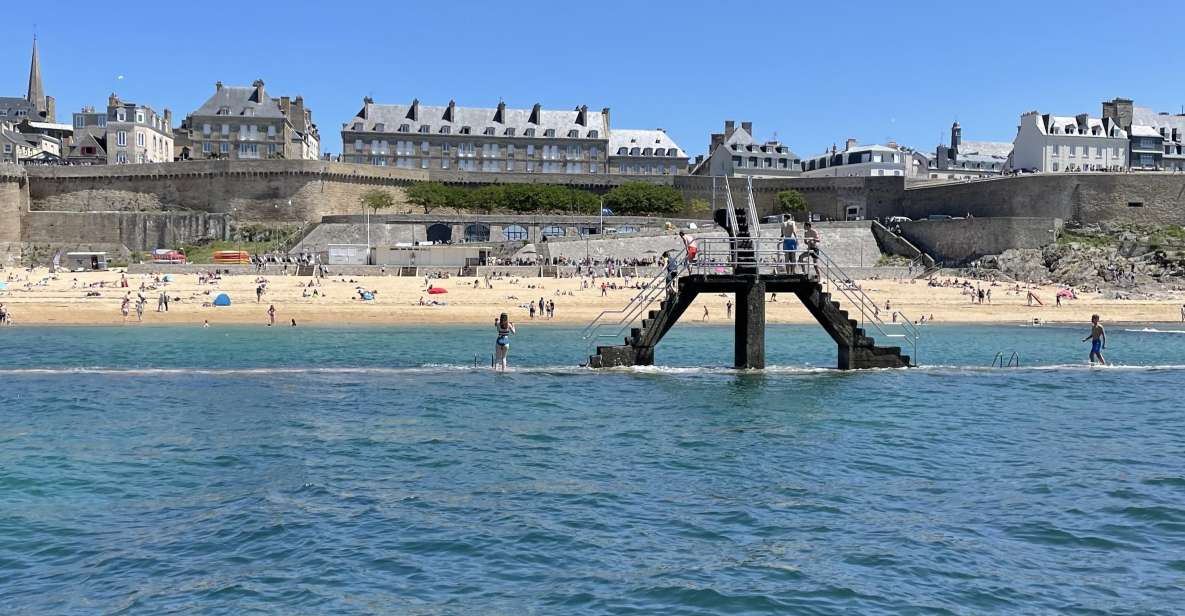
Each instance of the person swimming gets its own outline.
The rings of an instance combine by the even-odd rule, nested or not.
[[[516,334],[516,330],[514,324],[509,321],[508,313],[502,313],[499,318],[495,320],[495,325],[497,333],[495,355],[494,369],[505,371],[507,367],[507,359],[510,343],[510,336]]]

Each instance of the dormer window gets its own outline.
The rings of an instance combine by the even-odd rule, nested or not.
[[[515,136],[515,128],[511,127],[509,127],[504,130],[504,136],[511,137]]]
[[[406,124],[401,124],[399,128],[399,132],[410,132],[410,125],[405,123]]]
[[[535,137],[536,135],[536,129],[534,128],[526,128],[524,132],[524,136],[529,137]]]
[[[460,130],[460,134],[465,135],[467,135],[471,134],[471,127],[467,126],[462,126]]]
[[[353,130],[358,131],[364,130],[363,129],[363,124],[360,122],[355,122],[353,126]]]
[[[383,123],[376,123],[373,127],[373,131],[376,132],[384,132],[385,130],[385,124]]]
[[[229,115],[231,109],[227,106],[223,106],[218,109],[217,115]]]
[[[483,130],[483,134],[489,136],[495,136],[496,132],[495,128],[491,126],[492,127],[487,127]]]
[[[553,129],[545,129],[544,133],[544,137],[554,137],[555,135],[555,130]]]
[[[599,137],[599,132],[596,130],[590,130],[586,136],[590,139],[595,139]]]
[[[446,125],[442,125],[439,130],[440,134],[446,134],[446,135],[451,133],[451,126]]]
[[[645,156],[651,156],[653,152],[652,148],[647,147],[642,150],[642,155]]]
[[[617,152],[617,155],[622,156],[628,155],[627,154],[627,148],[623,147],[620,147]]]
[[[640,150],[638,147],[634,147],[630,149],[629,154],[632,156],[638,156],[640,152]]]

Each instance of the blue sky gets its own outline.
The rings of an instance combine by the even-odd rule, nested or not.
[[[494,106],[501,97],[511,106],[610,107],[614,128],[665,128],[691,155],[705,151],[710,132],[720,130],[725,119],[754,121],[757,138],[777,137],[805,157],[852,137],[864,143],[889,140],[931,151],[957,118],[967,139],[1011,141],[1020,113],[1034,109],[1057,114],[1100,113],[1100,102],[1121,95],[1158,110],[1180,113],[1185,102],[1185,2],[1134,2],[1129,9],[1113,2],[756,2],[533,2],[529,1],[421,3],[207,2],[156,4],[147,9],[44,0],[37,5],[43,16],[9,24],[0,45],[0,96],[25,94],[30,38],[37,27],[46,91],[57,98],[59,122],[85,104],[101,106],[113,90],[127,100],[173,109],[176,123],[210,95],[215,81],[245,85],[261,76],[272,95],[304,95],[321,130],[324,151],[340,152],[340,129],[368,94],[378,102],[406,102],[417,97],[426,104]]]

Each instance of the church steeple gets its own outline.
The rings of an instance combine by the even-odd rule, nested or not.
[[[32,104],[40,119],[47,119],[52,122],[52,118],[47,118],[48,114],[47,103],[42,81],[36,35],[33,40],[32,54],[27,95],[28,102]]]

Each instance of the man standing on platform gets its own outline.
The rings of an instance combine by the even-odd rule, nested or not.
[[[781,227],[782,238],[787,274],[793,273],[796,268],[798,243],[797,228],[796,223],[791,215],[783,215],[783,221]]]
[[[821,278],[820,270],[818,265],[819,259],[819,247],[821,243],[821,237],[817,230],[813,228],[812,223],[808,221],[804,225],[804,238],[807,249],[803,259],[803,269],[805,274],[805,261],[809,259],[813,262],[816,279]]]

